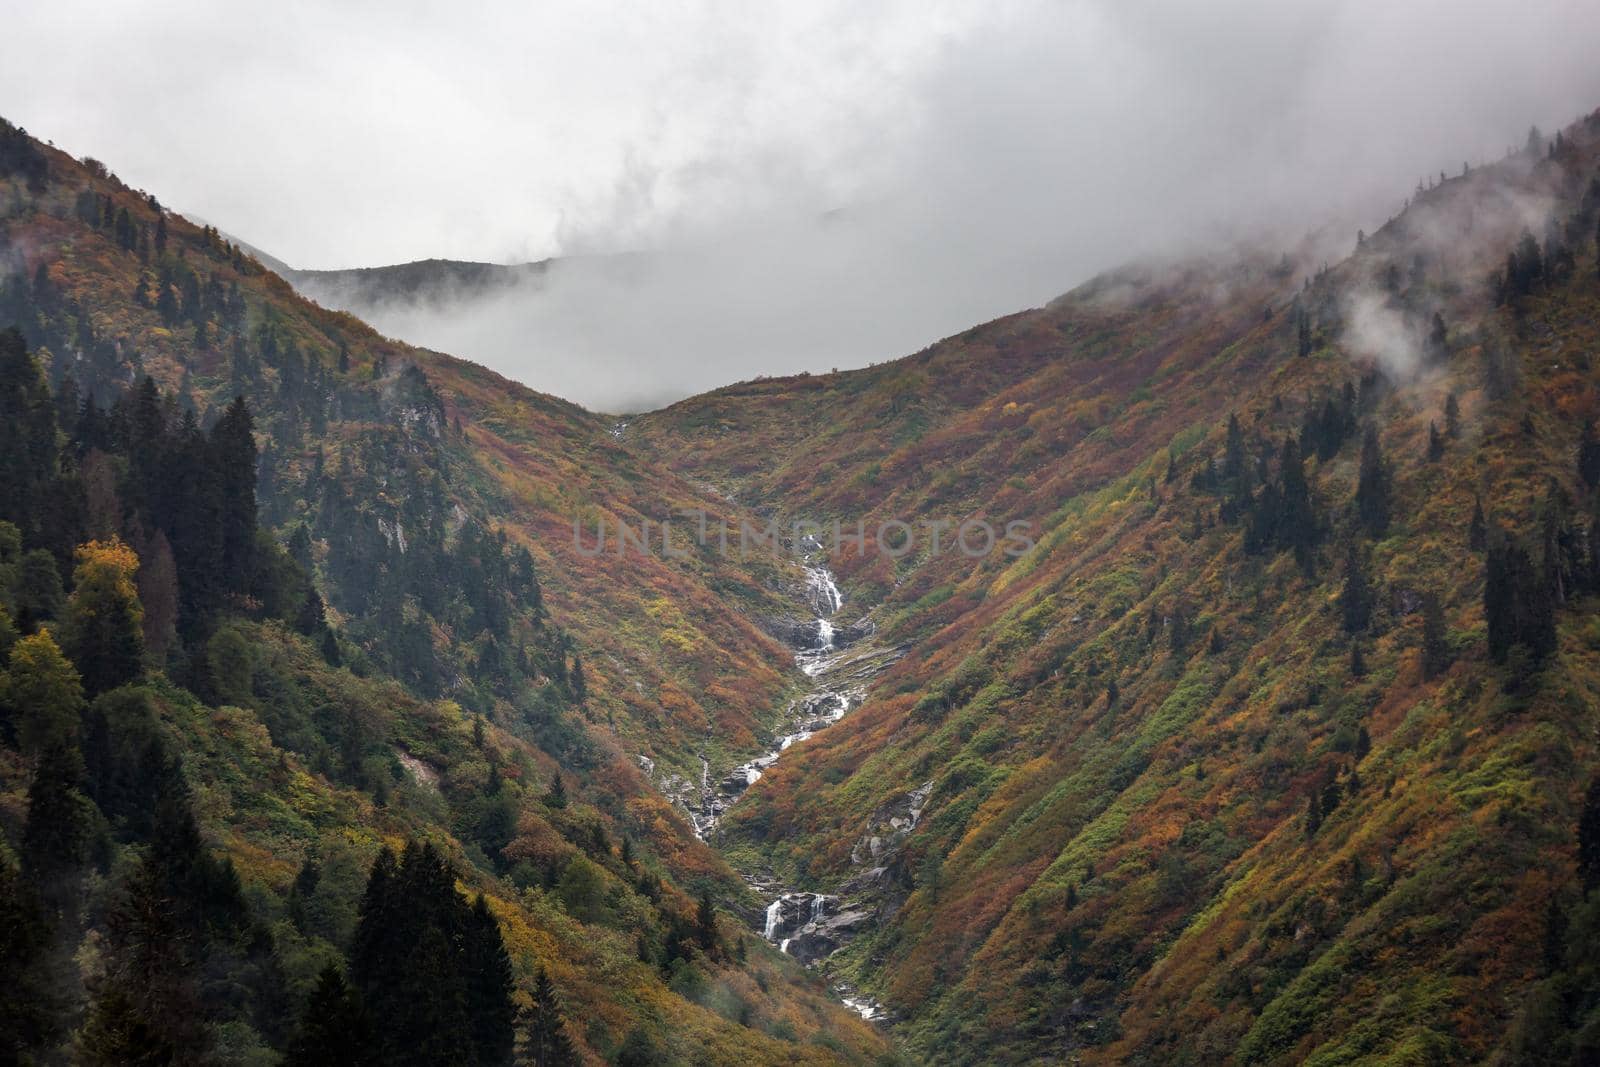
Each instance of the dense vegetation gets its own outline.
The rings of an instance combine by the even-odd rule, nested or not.
[[[1600,334],[1600,115],[1490,166],[1427,182],[1389,224],[1330,255],[1326,242],[1111,273],[1042,308],[978,327],[907,359],[856,372],[743,383],[638,419],[630,430],[686,472],[777,512],[812,519],[1029,521],[1039,549],[1019,559],[920,550],[895,558],[846,546],[832,560],[857,611],[870,606],[883,638],[914,650],[878,682],[872,700],[766,773],[724,825],[739,851],[802,885],[828,890],[862,874],[869,840],[899,797],[929,786],[921,819],[870,896],[878,926],[833,960],[900,1014],[910,1054],[934,1062],[985,1063],[1080,1057],[1086,1062],[1590,1062],[1600,1048],[1600,898],[1593,891],[1600,658],[1595,350]]]
[[[724,912],[747,892],[654,790],[616,739],[652,749],[724,715],[729,735],[749,734],[785,688],[780,652],[744,618],[705,611],[708,578],[758,604],[772,594],[712,561],[626,560],[640,584],[579,595],[583,575],[553,501],[570,491],[593,512],[632,515],[646,483],[667,501],[699,499],[673,477],[627,460],[584,474],[581,455],[610,448],[604,426],[580,412],[446,359],[382,341],[356,322],[310,306],[215,233],[177,218],[91,161],[76,162],[0,124],[0,317],[17,328],[0,330],[0,927],[0,1047],[9,1062],[473,1063],[873,1061],[883,1039]],[[686,646],[706,639],[670,602],[679,594],[727,652],[715,665],[659,654],[654,643],[676,617]],[[734,683],[759,699],[734,707]],[[681,722],[653,700],[668,691]]]
[[[1113,272],[1052,303],[865,371],[743,384],[637,419],[621,441],[590,415],[310,305],[212,229],[192,227],[91,161],[75,162],[0,123],[0,321],[20,331],[0,337],[0,829],[0,1031],[17,1059],[172,1062],[866,1062],[886,1053],[882,1038],[751,933],[753,899],[654,788],[753,749],[795,683],[754,617],[788,610],[777,562],[576,553],[571,522],[664,520],[683,506],[739,517],[1031,523],[1032,553],[834,553],[850,612],[870,609],[880,642],[909,649],[850,715],[770,766],[722,825],[725,850],[796,885],[828,890],[861,876],[887,816],[913,789],[928,799],[869,893],[875,923],[829,962],[893,1010],[906,1059],[934,1062],[1588,1062],[1600,1053],[1600,752],[1600,435],[1594,347],[1600,335],[1600,115],[1488,167],[1425,182],[1394,220],[1331,254],[1323,243]]]

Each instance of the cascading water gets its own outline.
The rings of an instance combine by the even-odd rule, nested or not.
[[[776,739],[773,748],[729,772],[720,782],[714,782],[703,758],[700,811],[691,813],[696,834],[703,838],[714,832],[723,813],[776,762],[784,751],[843,718],[864,697],[864,679],[899,653],[872,649],[838,647],[838,632],[831,620],[843,607],[844,597],[830,571],[807,556],[804,562],[806,580],[805,597],[815,615],[815,639],[811,647],[796,651],[795,662],[803,673],[817,681],[817,687],[791,705],[794,728]],[[793,891],[780,892],[766,908],[763,937],[787,954],[802,934],[814,938],[819,925],[828,919],[832,896]],[[868,1020],[883,1017],[879,1006],[869,999],[841,990],[844,1002]],[[813,553],[821,547],[813,543],[803,546]]]

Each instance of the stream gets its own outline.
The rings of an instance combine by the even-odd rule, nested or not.
[[[716,779],[702,755],[698,797],[679,796],[697,836],[704,840],[713,837],[724,814],[789,748],[839,721],[865,698],[867,682],[901,654],[901,649],[884,649],[873,643],[870,623],[859,622],[841,631],[833,623],[845,600],[830,570],[814,560],[814,553],[804,557],[805,598],[815,619],[794,638],[796,665],[814,686],[790,704],[782,730],[769,749]],[[874,922],[874,913],[860,906],[842,906],[838,896],[795,890],[749,874],[746,883],[769,900],[761,936],[807,965],[819,962]],[[876,1001],[837,981],[833,988],[842,1001],[869,1021],[886,1017]]]

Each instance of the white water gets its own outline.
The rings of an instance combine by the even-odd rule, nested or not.
[[[697,836],[703,839],[715,830],[722,814],[779,759],[783,752],[843,718],[865,695],[858,681],[849,687],[828,684],[821,677],[847,658],[847,651],[836,646],[837,632],[831,619],[842,607],[845,599],[829,569],[811,562],[809,555],[805,562],[806,598],[815,613],[816,646],[796,652],[795,663],[806,676],[818,680],[818,686],[790,706],[795,728],[775,739],[773,748],[734,769],[719,783],[713,783],[708,762],[702,757],[700,810],[689,812]],[[763,937],[787,955],[794,935],[825,920],[834,897],[788,891],[778,893],[766,908]],[[877,1003],[846,987],[838,990],[843,1002],[869,1021],[884,1018]],[[798,927],[784,917],[784,903],[791,900],[796,907],[805,896],[810,896],[809,907]]]

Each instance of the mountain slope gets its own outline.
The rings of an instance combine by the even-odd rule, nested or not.
[[[541,969],[555,979],[581,1057],[612,1056],[629,1043],[682,1062],[868,1061],[884,1050],[882,1038],[806,976],[711,911],[714,901],[744,906],[749,893],[642,771],[639,755],[653,757],[656,776],[699,771],[697,755],[748,750],[797,682],[787,652],[754,625],[757,615],[785,610],[798,571],[778,559],[585,555],[574,540],[573,522],[666,520],[679,507],[725,513],[728,505],[620,446],[603,419],[454,359],[386,341],[356,319],[315,307],[210,229],[190,226],[92,161],[76,161],[0,125],[0,320],[17,323],[29,353],[7,351],[7,399],[30,396],[36,360],[55,394],[30,406],[38,434],[5,445],[38,495],[4,501],[26,559],[64,574],[75,544],[93,537],[129,541],[147,619],[144,660],[113,708],[83,708],[85,746],[100,713],[120,746],[156,738],[185,768],[171,788],[189,791],[199,831],[190,861],[205,870],[225,855],[255,924],[275,928],[268,955],[297,1007],[344,940],[377,846],[427,838],[453,862],[464,886],[487,894],[525,1002]],[[209,466],[179,467],[230,425],[222,410],[237,393],[254,413],[255,493],[232,481],[232,499],[270,531],[248,573],[210,575],[182,549],[191,533],[212,528]],[[91,869],[111,887],[59,930],[120,937],[114,891],[148,843],[134,825],[114,824]],[[2,820],[10,846],[23,847],[41,767],[38,751],[12,748],[8,705]],[[212,1045],[223,1060],[284,1047],[283,1012],[273,1008],[274,1029],[208,1014]],[[16,619],[28,640],[56,627],[61,606],[46,599]],[[306,891],[344,920],[308,926],[293,910]],[[39,598],[7,589],[7,607]]]
[[[872,913],[876,925],[833,959],[900,1013],[913,1052],[933,1062],[1022,1062],[1072,1056],[1103,1062],[1454,1061],[1553,1056],[1598,1001],[1577,973],[1596,920],[1573,887],[1577,817],[1596,762],[1591,487],[1575,460],[1595,408],[1597,127],[1594,117],[1494,167],[1421,186],[1408,208],[1331,269],[1295,249],[1112,273],[1045,307],[976,328],[911,358],[854,373],[744,383],[638,419],[630,430],[686,473],[785,516],[854,529],[901,520],[917,530],[907,555],[835,547],[849,616],[868,608],[884,640],[910,647],[862,707],[768,772],[724,826],[738,848]],[[936,554],[926,521],[1024,522],[1038,548],[1020,557],[951,551],[952,524]],[[1476,499],[1487,512],[1490,582],[1472,519]],[[1557,601],[1555,649],[1528,630]],[[1497,547],[1500,526],[1527,554]]]

